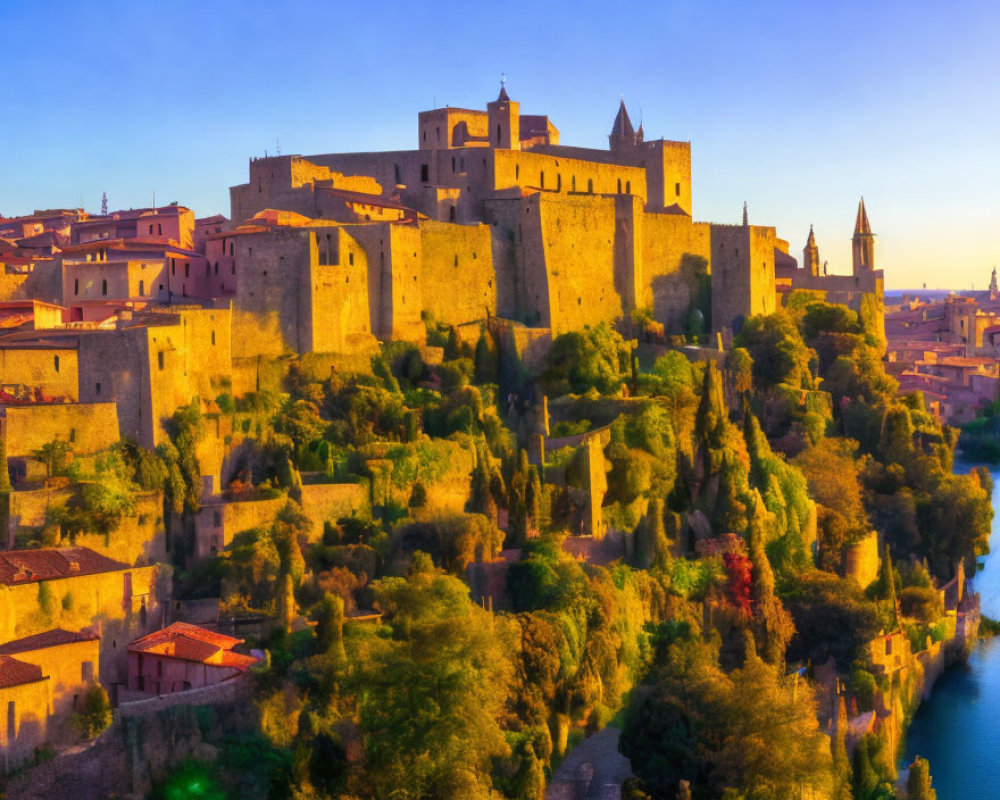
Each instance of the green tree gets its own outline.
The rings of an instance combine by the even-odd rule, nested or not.
[[[910,765],[907,783],[907,797],[911,800],[937,800],[936,790],[931,787],[932,780],[928,761],[918,756]]]
[[[343,661],[346,657],[343,639],[344,600],[339,596],[326,591],[315,613],[317,625],[315,629],[317,650],[321,653],[331,654]]]
[[[68,442],[56,439],[45,444],[33,452],[33,456],[45,466],[47,478],[51,478],[62,473],[68,464],[72,456],[72,448]]]

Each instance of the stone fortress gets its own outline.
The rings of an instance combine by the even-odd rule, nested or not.
[[[200,217],[178,204],[89,215],[81,209],[54,209],[0,221],[0,429],[12,491],[0,488],[0,704],[0,770],[45,739],[49,721],[70,713],[92,681],[99,680],[121,699],[126,691],[126,642],[168,621],[169,577],[156,565],[166,561],[168,526],[160,494],[143,493],[135,514],[112,538],[94,534],[77,538],[74,548],[17,549],[24,530],[46,531],[52,506],[68,503],[77,491],[47,474],[38,453],[56,440],[68,444],[75,458],[93,461],[125,437],[150,450],[169,441],[165,424],[176,410],[198,399],[205,429],[195,451],[202,491],[193,533],[195,557],[207,557],[229,544],[235,532],[273,521],[281,502],[231,500],[221,491],[235,475],[228,459],[244,439],[220,404],[262,389],[278,389],[292,362],[324,379],[334,366],[368,370],[381,342],[406,341],[425,347],[431,321],[469,331],[474,342],[483,326],[524,355],[538,356],[558,334],[606,323],[669,345],[672,337],[712,334],[715,346],[726,346],[748,316],[773,312],[792,289],[806,289],[870,315],[881,325],[883,274],[875,269],[874,240],[863,203],[858,210],[852,276],[827,275],[811,232],[800,268],[773,228],[743,224],[725,225],[693,220],[690,143],[647,139],[620,102],[605,151],[561,145],[559,131],[546,116],[523,115],[504,87],[484,111],[448,107],[419,113],[416,150],[251,159],[248,182],[231,188],[231,217]],[[311,519],[338,518],[372,501],[356,483],[300,486],[302,508]],[[472,466],[456,456],[452,468],[464,481]],[[592,491],[590,516],[601,517]]]

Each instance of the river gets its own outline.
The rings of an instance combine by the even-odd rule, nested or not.
[[[980,642],[966,665],[956,666],[945,672],[934,688],[931,698],[923,703],[915,716],[907,735],[905,763],[909,763],[917,754],[928,759],[938,800],[994,800],[1000,796],[1000,637]],[[994,619],[1000,618],[1000,470],[994,469],[993,507],[996,511],[993,521],[990,543],[992,555],[986,556],[975,578],[975,589],[980,593],[982,613]],[[967,471],[968,465],[956,464],[956,471]]]

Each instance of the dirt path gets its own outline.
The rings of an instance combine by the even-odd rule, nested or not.
[[[618,750],[620,729],[609,727],[586,739],[574,748],[560,765],[546,790],[546,800],[621,800],[621,783],[632,775],[629,762]]]

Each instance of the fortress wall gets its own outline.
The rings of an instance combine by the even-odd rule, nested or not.
[[[683,330],[692,303],[696,297],[697,285],[691,271],[683,269],[686,256],[699,256],[708,260],[710,256],[710,238],[708,225],[693,222],[685,215],[646,213],[642,219],[642,264],[644,279],[642,285],[643,294],[639,306],[653,309],[655,319],[664,324],[667,332]]]
[[[522,202],[519,198],[491,200],[484,203],[483,216],[491,231],[491,258],[495,275],[497,293],[496,298],[498,316],[506,319],[519,320],[526,320],[521,289],[522,279],[520,275],[519,248],[519,237],[523,239]]]
[[[297,290],[301,272],[307,270],[310,263],[310,239],[308,230],[279,230],[235,237],[237,272],[236,295],[233,302],[232,321],[233,358],[246,358],[260,355],[275,356],[292,351],[301,352],[299,338],[300,296]]]
[[[372,349],[375,342],[371,329],[368,276],[369,266],[366,253],[360,242],[352,238],[344,229],[337,228],[324,233],[317,232],[316,236],[328,250],[329,256],[325,259],[311,258],[308,316],[301,321],[303,329],[300,337],[305,346],[305,352],[341,353]]]
[[[615,199],[614,272],[614,287],[622,299],[623,311],[627,313],[634,310],[642,304],[644,275],[642,254],[643,226],[643,201],[635,195],[617,195]]]
[[[497,313],[497,291],[493,260],[490,227],[486,225],[461,225],[429,221],[420,221],[423,282],[422,289],[422,307],[440,321],[454,325],[480,320]]]
[[[120,331],[93,331],[80,335],[79,354],[80,373],[87,378],[80,383],[80,401],[86,403],[115,401],[118,414],[119,431],[122,436],[131,438],[148,449],[155,446],[150,390],[149,361],[149,345],[146,328],[136,328]]]
[[[713,224],[709,227],[711,232],[712,308],[712,324],[715,331],[727,329],[738,332],[747,316],[772,313],[775,309],[774,272],[774,228],[751,226]]]
[[[423,299],[421,243],[421,233],[416,225],[404,224],[393,224],[388,226],[388,249],[387,256],[390,278],[390,285],[388,293],[383,286],[383,296],[390,296],[389,339],[422,342],[426,339],[426,329],[422,320]]]
[[[367,485],[361,484],[306,484],[302,486],[301,503],[302,510],[311,521],[310,541],[319,541],[322,535],[324,521],[335,521],[339,518],[368,513],[369,509],[369,491]]]
[[[590,193],[587,181],[593,181],[593,194],[610,194],[631,193],[647,199],[646,172],[643,168],[614,164],[596,163],[574,159],[560,158],[532,151],[492,150],[494,167],[492,189],[499,191],[516,187],[542,189],[546,191],[562,193]]]
[[[73,452],[80,455],[90,454],[109,448],[119,440],[118,421],[116,407],[112,401],[94,404],[51,404],[7,407],[3,428],[7,457],[30,457],[35,450],[56,439],[70,442]]]
[[[664,208],[676,204],[689,214],[693,214],[692,205],[691,157],[690,143],[661,140],[647,142],[637,148],[637,154],[646,167],[648,199],[650,206],[654,208]]]
[[[163,495],[159,492],[143,492],[136,497],[136,511],[133,517],[123,519],[118,527],[107,538],[102,534],[84,534],[76,536],[75,545],[89,548],[112,559],[131,565],[147,565],[167,561],[166,536],[163,518]]]
[[[0,352],[0,384],[18,384],[41,389],[47,396],[66,398],[76,401],[79,395],[78,353],[76,349],[41,348],[2,348]]]
[[[615,246],[616,218],[614,198],[577,196],[561,197],[540,194],[537,204],[551,308],[551,327],[553,336],[569,330],[577,330],[604,322],[612,322],[623,314],[623,300],[615,286]]]
[[[62,275],[61,260],[35,262],[32,272],[28,274],[20,289],[17,299],[28,298],[51,303],[61,304],[62,292]]]

